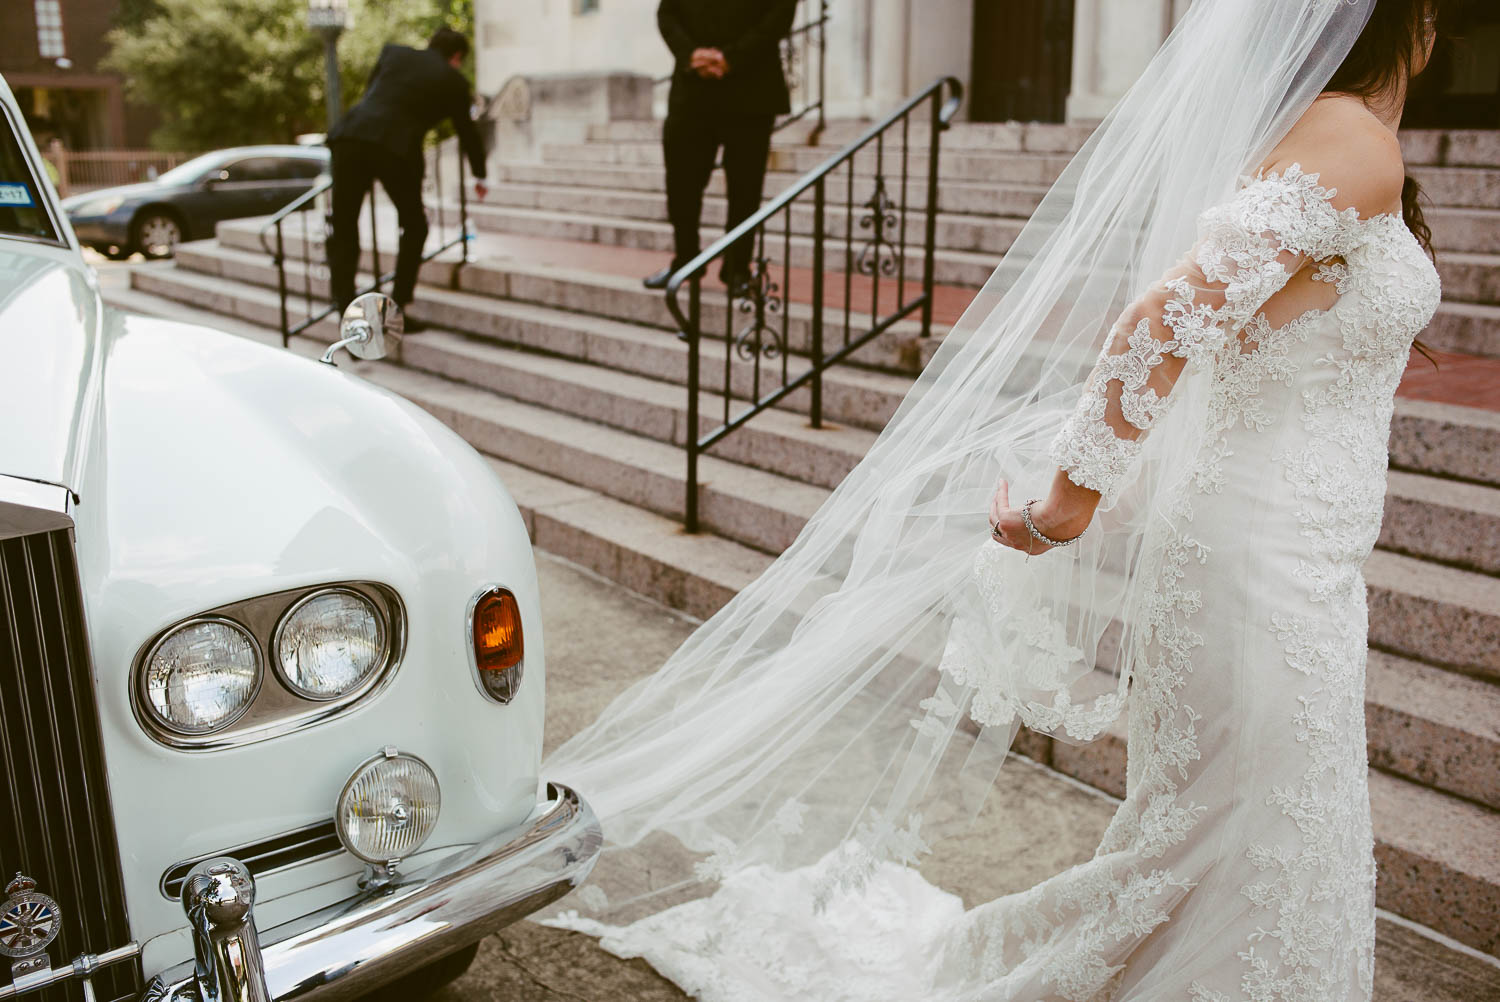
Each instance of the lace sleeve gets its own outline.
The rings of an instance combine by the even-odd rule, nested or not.
[[[1294,163],[1279,175],[1261,175],[1227,202],[1205,211],[1198,219],[1198,242],[1190,254],[1125,311],[1112,329],[1080,401],[1052,443],[1051,456],[1076,484],[1099,492],[1108,503],[1121,488],[1140,451],[1144,435],[1168,408],[1170,391],[1187,362],[1211,357],[1259,313],[1265,303],[1308,263],[1346,252],[1357,216],[1355,209],[1335,210],[1331,201],[1337,191],[1318,185],[1318,174],[1306,174]]]

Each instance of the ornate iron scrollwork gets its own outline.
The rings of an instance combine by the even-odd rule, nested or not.
[[[742,287],[731,291],[736,311],[749,317],[749,322],[735,333],[732,349],[739,358],[749,361],[758,357],[775,359],[787,351],[783,312],[783,289],[772,277],[770,263],[763,255],[753,260],[750,277]],[[782,319],[783,326],[777,326],[772,319]]]
[[[889,233],[897,230],[899,223],[896,204],[888,194],[883,176],[877,175],[874,190],[869,200],[861,204],[868,211],[859,218],[859,229],[871,231],[871,236],[859,252],[855,265],[858,272],[868,276],[891,276],[896,273],[899,255],[904,248],[897,248],[889,238]]]

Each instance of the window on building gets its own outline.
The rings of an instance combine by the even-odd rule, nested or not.
[[[601,0],[574,0],[575,4],[575,13],[578,15],[584,15],[597,13],[599,9]]]
[[[45,59],[57,59],[65,56],[62,14],[59,0],[34,0],[34,5],[39,56]]]

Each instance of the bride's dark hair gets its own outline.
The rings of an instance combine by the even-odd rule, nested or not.
[[[1325,88],[1325,92],[1348,94],[1367,100],[1378,100],[1410,82],[1425,66],[1418,67],[1417,60],[1437,34],[1442,24],[1439,14],[1440,0],[1375,0],[1371,15],[1354,45]],[[1432,255],[1431,232],[1420,207],[1421,185],[1408,173],[1403,186],[1402,197],[1403,220],[1428,253]]]

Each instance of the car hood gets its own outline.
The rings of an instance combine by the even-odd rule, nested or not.
[[[14,250],[0,240],[0,430],[0,473],[76,487],[83,459],[81,451],[97,412],[103,310],[93,274],[79,261],[37,252],[28,246]]]
[[[94,190],[63,199],[61,205],[66,212],[75,212],[82,206],[88,203],[116,197],[126,200],[153,197],[175,189],[175,187],[155,182],[144,182]]]

